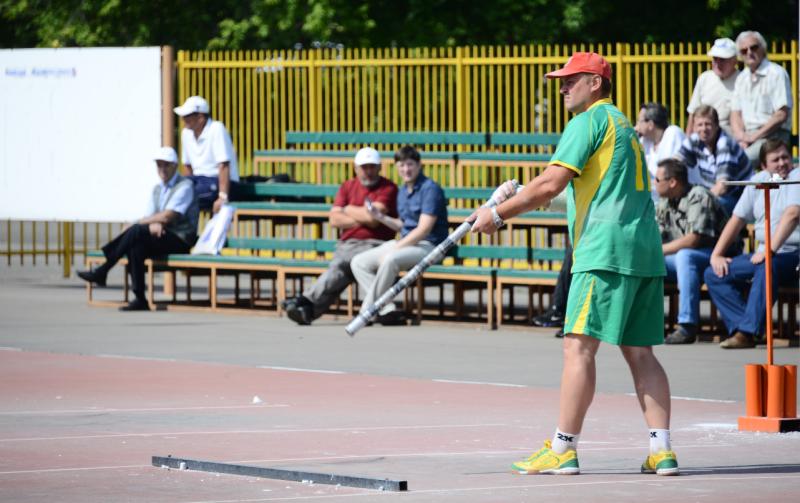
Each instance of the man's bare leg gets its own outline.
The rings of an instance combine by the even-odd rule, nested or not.
[[[663,368],[653,353],[651,346],[621,346],[621,350],[630,368],[633,378],[637,395],[648,426],[652,429],[669,429],[670,417],[670,392],[668,378]]]
[[[595,356],[600,344],[599,340],[589,336],[570,334],[566,334],[563,342],[564,362],[560,391],[560,399],[558,428],[562,431],[578,434],[581,432],[584,419],[595,393],[596,375]]]

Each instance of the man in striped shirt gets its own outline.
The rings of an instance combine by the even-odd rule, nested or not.
[[[746,180],[752,176],[753,171],[746,153],[735,140],[720,128],[717,111],[712,106],[704,105],[697,108],[694,113],[693,133],[683,140],[678,156],[686,165],[689,175],[689,184],[706,187],[717,197],[724,208],[731,214],[742,192],[742,187],[726,187],[723,182]]]

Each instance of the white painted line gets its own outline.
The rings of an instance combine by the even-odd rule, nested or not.
[[[21,348],[11,347],[0,347],[0,351],[6,351],[21,352],[22,350]]]
[[[490,382],[474,381],[454,380],[442,379],[433,379],[432,382],[448,383],[459,384],[484,385],[504,387],[523,388],[527,388],[528,386],[519,384],[505,383]]]
[[[143,438],[173,436],[214,435],[265,434],[308,433],[337,432],[351,432],[356,433],[368,431],[407,430],[464,428],[498,427],[496,426],[508,427],[503,423],[490,423],[485,424],[435,425],[416,425],[369,427],[323,428],[295,429],[251,430],[192,431],[184,432],[133,433],[126,433],[95,435],[83,435],[51,437],[7,438],[0,439],[2,443],[34,441],[73,440],[108,438]]]
[[[68,468],[43,469],[33,470],[28,470],[6,471],[0,472],[0,475],[10,475],[27,474],[48,473],[71,472],[102,470],[112,470],[138,468],[148,468],[152,465],[119,465],[117,466],[102,466],[90,467]]]
[[[733,404],[741,402],[734,400],[711,399],[707,398],[687,397],[681,396],[671,396],[672,401],[673,400],[695,401],[699,402],[720,403],[729,403]],[[635,397],[638,395],[628,392],[630,393],[624,393],[625,396],[630,396]]]
[[[48,415],[102,413],[126,413],[149,412],[183,411],[217,410],[240,409],[275,408],[291,407],[287,404],[262,404],[256,404],[232,406],[204,406],[182,407],[144,408],[132,408],[128,409],[118,408],[100,408],[70,409],[11,411],[6,411],[0,412],[0,416],[29,415]]]
[[[179,361],[173,358],[149,357],[135,356],[127,355],[105,354],[97,354],[93,356],[104,358],[126,359],[135,360],[151,361],[168,362],[176,362]]]
[[[322,374],[346,374],[348,373],[343,371],[339,371],[316,369],[310,369],[289,367],[273,366],[258,366],[257,368],[273,370],[289,371],[296,372],[321,373]]]

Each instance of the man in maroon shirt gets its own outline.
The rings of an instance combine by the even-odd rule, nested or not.
[[[367,200],[371,203],[373,210],[392,217],[397,217],[396,204],[398,189],[394,183],[380,175],[380,155],[375,149],[367,147],[358,151],[354,161],[355,177],[344,182],[338,191],[329,214],[329,224],[342,232],[329,268],[301,295],[284,301],[283,306],[289,318],[301,325],[308,325],[323,314],[346,287],[355,281],[349,265],[352,257],[364,251],[378,246],[388,240],[394,239],[396,232],[378,221],[370,212],[366,205]]]

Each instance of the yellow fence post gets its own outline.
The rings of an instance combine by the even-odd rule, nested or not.
[[[64,257],[63,264],[63,278],[69,278],[71,273],[71,265],[73,249],[72,236],[72,224],[69,222],[63,222],[63,253]]]
[[[616,54],[613,60],[616,66],[615,70],[616,76],[616,94],[615,105],[621,110],[623,114],[627,115],[628,111],[625,101],[626,91],[629,87],[625,70],[625,45],[622,43],[616,43]]]
[[[456,66],[455,71],[456,83],[456,130],[459,132],[465,132],[466,117],[465,102],[466,95],[464,87],[465,85],[465,78],[464,74],[465,68],[463,62],[464,47],[456,47]]]

